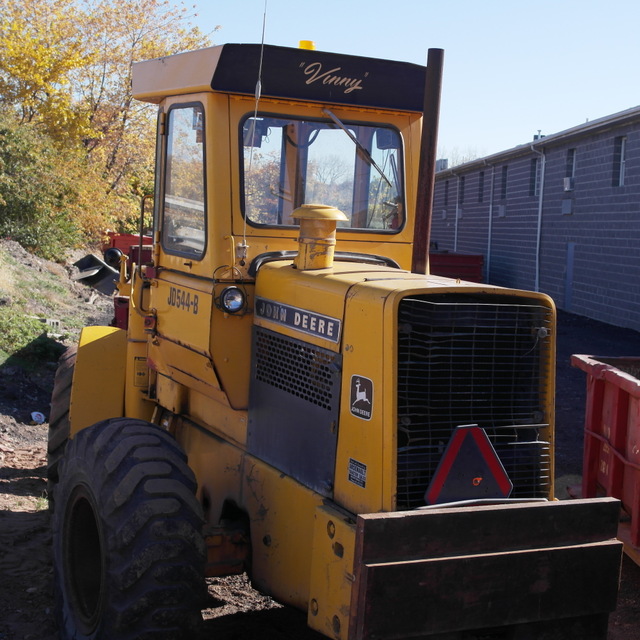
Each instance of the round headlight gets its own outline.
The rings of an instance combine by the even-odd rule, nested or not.
[[[220,303],[223,310],[231,314],[236,313],[244,309],[245,305],[245,294],[239,287],[228,287],[223,290],[220,296]]]

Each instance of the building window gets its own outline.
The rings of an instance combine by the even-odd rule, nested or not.
[[[484,187],[485,176],[485,172],[480,170],[479,174],[478,187],[478,203],[482,203],[483,201]]]
[[[540,192],[541,176],[541,164],[539,156],[531,159],[530,172],[529,196],[539,196]]]
[[[462,176],[459,178],[458,187],[458,204],[461,205],[464,203],[465,191],[465,178],[466,177]]]
[[[500,196],[501,200],[506,200],[507,196],[507,185],[508,165],[504,165],[501,171],[501,175]]]
[[[449,182],[447,179],[444,184],[444,204],[445,208],[448,205],[449,201]]]
[[[575,178],[576,162],[576,148],[567,149],[566,160],[565,177],[571,178]]]
[[[614,153],[613,176],[612,186],[617,187],[625,186],[626,153],[626,144],[627,140],[626,136],[621,136],[614,139]]]
[[[572,148],[567,150],[566,154],[565,175],[563,182],[563,188],[564,192],[572,192],[574,189],[574,185],[576,166],[576,148]],[[563,207],[568,206],[563,203]]]

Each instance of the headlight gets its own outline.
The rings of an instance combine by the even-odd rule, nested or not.
[[[240,312],[245,308],[246,300],[244,291],[238,287],[234,286],[231,286],[224,289],[221,293],[219,298],[220,304],[220,308],[226,312],[232,314]]]

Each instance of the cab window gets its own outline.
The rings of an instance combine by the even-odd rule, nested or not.
[[[243,199],[244,213],[249,223],[256,225],[296,225],[291,213],[302,204],[321,204],[334,206],[346,214],[348,221],[339,223],[339,228],[393,232],[400,229],[404,222],[404,192],[401,158],[401,139],[397,130],[387,126],[342,122],[328,112],[328,120],[306,120],[262,115],[246,117],[241,128],[243,151]]]
[[[166,167],[164,184],[163,205],[162,246],[167,252],[199,259],[203,256],[205,248],[206,228],[206,217],[204,169],[204,117],[201,105],[183,105],[170,109],[167,116]]]

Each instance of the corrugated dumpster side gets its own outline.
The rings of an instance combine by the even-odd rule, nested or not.
[[[587,394],[585,414],[582,497],[594,497],[601,494],[621,499],[623,510],[617,537],[624,542],[625,552],[640,566],[640,357],[606,357],[583,355],[573,355],[571,361],[573,366],[582,370],[587,374]]]

